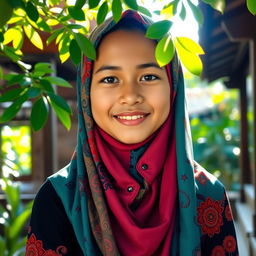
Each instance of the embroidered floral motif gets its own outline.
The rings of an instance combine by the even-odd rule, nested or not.
[[[92,132],[93,131],[89,132],[88,133],[88,143],[90,147],[90,150],[94,160],[96,163],[100,161],[99,155],[96,144],[95,143],[94,138]]]
[[[187,175],[185,174],[184,173],[181,177],[182,180],[185,181],[188,179]]]
[[[233,218],[230,206],[228,204],[225,209],[225,215],[228,221],[232,221],[233,219]]]
[[[230,235],[225,237],[223,242],[223,246],[227,252],[231,253],[235,251],[236,249],[236,239],[232,236]]]
[[[219,245],[217,246],[215,246],[212,251],[211,256],[225,256],[225,251],[223,247]]]
[[[86,79],[86,78],[90,77],[92,63],[89,61],[88,60],[86,57],[84,60],[84,68],[82,76],[82,82],[84,83]]]
[[[196,173],[195,177],[198,182],[203,185],[207,185],[205,184],[207,183],[208,179],[204,173],[202,172],[196,172]]]
[[[213,200],[209,197],[203,202],[202,202],[198,208],[198,219],[197,217],[198,222],[201,227],[202,231],[203,234],[207,234],[210,237],[220,232],[220,228],[223,224],[222,214],[223,210],[223,208],[219,202]]]
[[[103,164],[99,163],[101,164],[98,164],[97,169],[99,176],[101,182],[105,191],[107,191],[109,189],[113,189],[113,186],[108,177],[106,173],[105,166],[104,168]]]
[[[27,242],[26,249],[26,256],[61,256],[67,253],[68,249],[64,246],[59,246],[56,250],[56,251],[49,249],[51,250],[45,250],[43,247],[43,243],[41,240],[37,240],[35,234],[32,233]]]

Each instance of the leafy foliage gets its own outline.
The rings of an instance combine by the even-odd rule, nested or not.
[[[201,115],[195,115],[191,117],[191,129],[193,141],[195,160],[201,164],[209,171],[219,178],[224,184],[227,189],[232,190],[239,190],[239,158],[238,156],[240,152],[239,145],[239,116],[237,108],[237,97],[238,99],[237,91],[224,90],[220,92],[216,92],[213,87],[208,86],[209,90],[213,89],[210,94],[211,96],[211,101],[213,104],[211,108],[208,112]]]
[[[3,225],[3,234],[0,234],[0,256],[24,255],[26,240],[24,236],[24,228],[31,214],[32,206],[32,201],[24,205],[21,200],[20,195],[20,188],[18,184],[13,182],[10,178],[2,177],[0,180],[0,186],[5,195],[7,207],[0,206],[0,225]]]
[[[254,15],[256,15],[256,2],[253,0],[247,0],[246,3],[247,1],[247,6],[249,11]]]
[[[68,115],[64,123],[63,119],[59,119],[65,127],[69,127],[70,119],[71,111],[65,100],[60,96],[55,94],[53,85],[64,87],[72,87],[67,81],[59,77],[48,75],[54,72],[53,71],[49,63],[37,63],[34,67],[32,71],[21,74],[11,73],[3,76],[7,83],[7,87],[5,91],[0,98],[0,102],[11,102],[10,106],[5,109],[0,118],[0,122],[3,123],[7,122],[14,118],[18,112],[21,108],[23,103],[29,100],[33,102],[30,119],[33,130],[36,131],[42,128],[46,122],[48,117],[49,98],[59,99],[54,103]],[[23,67],[25,66],[20,62],[18,63]]]
[[[31,158],[31,145],[30,126],[24,124],[20,126],[15,125],[11,126],[5,125],[1,127],[1,163],[3,175],[11,175],[15,176],[22,175],[27,175],[31,174],[31,169],[32,165]]]
[[[130,8],[151,17],[152,15],[145,2],[134,0],[74,0],[71,6],[67,0],[0,0],[0,54],[5,56],[21,67],[23,74],[12,74],[2,75],[7,84],[0,97],[0,102],[11,102],[0,117],[0,123],[7,122],[14,118],[26,101],[31,101],[33,105],[31,115],[31,123],[34,130],[38,130],[42,128],[47,119],[49,107],[53,109],[65,127],[70,127],[70,113],[58,99],[57,103],[52,93],[56,95],[53,85],[71,87],[68,82],[60,78],[52,76],[52,70],[48,63],[39,63],[32,69],[21,61],[23,56],[23,45],[26,38],[38,49],[43,51],[46,45],[54,44],[58,47],[60,62],[64,62],[71,58],[75,65],[79,65],[82,53],[93,61],[96,57],[96,51],[87,37],[94,19],[99,25],[111,14],[117,23],[123,11]],[[176,50],[184,66],[193,74],[200,75],[203,67],[200,57],[203,52],[199,45],[187,38],[171,38],[169,31],[178,16],[183,20],[190,10],[199,24],[203,24],[203,15],[199,7],[191,0],[169,0],[160,10],[154,12],[159,15],[160,20],[148,28],[146,37],[158,40],[155,56],[160,66],[166,65],[172,59]],[[200,0],[223,13],[225,6],[225,0]],[[256,4],[254,0],[247,0],[248,9],[252,14],[256,15]],[[42,38],[42,33],[47,35],[46,42]]]

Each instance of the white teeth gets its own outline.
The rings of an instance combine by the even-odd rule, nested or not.
[[[145,117],[143,116],[145,115],[135,115],[133,116],[117,116],[117,118],[127,120],[135,120],[141,118]]]

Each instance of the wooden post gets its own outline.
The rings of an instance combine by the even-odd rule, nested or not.
[[[245,77],[244,75],[242,80],[241,78],[239,91],[240,93],[240,113],[241,117],[240,126],[240,150],[241,148],[240,155],[240,181],[241,185],[240,194],[240,198],[241,202],[245,202],[244,185],[244,184],[249,183],[250,183],[251,179],[250,163],[249,159],[248,144],[248,131],[247,110],[247,104],[246,81]]]

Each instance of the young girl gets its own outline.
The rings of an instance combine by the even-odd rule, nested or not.
[[[171,63],[161,69],[157,63],[154,55],[156,42],[145,37],[146,28],[152,23],[147,19],[134,11],[126,11],[117,25],[111,18],[93,32],[90,38],[97,50],[97,59],[93,62],[85,57],[77,85],[78,97],[79,127],[76,151],[69,165],[49,178],[41,188],[35,199],[26,251],[26,255],[68,255],[77,256],[81,255],[94,256],[102,255],[115,256],[120,255],[153,256],[185,256],[200,255],[207,256],[222,255],[237,256],[238,252],[234,226],[231,211],[225,191],[221,183],[199,166],[193,159],[190,131],[184,97],[184,84],[180,66],[176,55]]]

